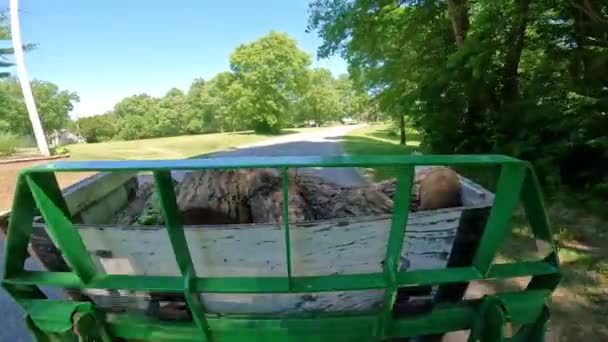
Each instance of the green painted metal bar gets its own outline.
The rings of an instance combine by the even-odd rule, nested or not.
[[[535,322],[522,326],[518,332],[513,337],[510,342],[546,342],[545,335],[547,330],[547,326],[549,319],[549,311],[547,307],[543,305],[542,312],[539,316]]]
[[[213,341],[212,336],[205,314],[205,309],[201,301],[200,295],[197,293],[193,293],[192,288],[193,279],[194,279],[190,273],[186,273],[184,277],[185,285],[185,289],[184,293],[186,302],[191,313],[195,323],[199,329],[200,340],[205,341]],[[192,267],[189,272],[195,272]]]
[[[468,342],[476,342],[480,341],[489,342],[504,342],[504,326],[506,322],[505,314],[502,303],[497,297],[491,296],[487,296],[482,299],[480,304],[477,309],[474,322],[469,335]]]
[[[160,206],[162,210],[169,239],[179,267],[182,275],[188,274],[193,267],[188,245],[183,229],[180,216],[181,215],[176,202],[173,182],[172,177],[170,172],[162,171],[157,171],[153,173]]]
[[[182,277],[158,276],[101,275],[84,285],[74,273],[66,272],[26,271],[2,280],[8,284],[14,284],[56,286],[78,289],[90,288],[105,289],[124,289],[144,291],[183,292]],[[555,274],[559,271],[550,264],[541,261],[510,264],[498,264],[494,265],[486,278],[473,267],[463,268],[420,270],[401,272],[397,275],[397,284],[401,287],[466,282],[475,280]],[[387,284],[383,272],[382,273],[297,277],[292,278],[293,292],[308,292],[337,291],[380,289],[385,288]],[[192,288],[193,292],[225,293],[287,293],[285,286],[286,277],[214,277],[212,278],[194,278]]]
[[[91,309],[91,311],[83,313],[79,312],[74,313],[71,317],[73,321],[73,328],[68,335],[72,335],[80,340],[87,341],[114,342],[114,340],[108,332],[103,321],[96,315],[94,309]]]
[[[541,275],[537,275],[533,276],[526,289],[527,291],[543,289],[551,290],[555,290],[559,284],[562,278],[562,275],[559,271],[554,273]]]
[[[502,166],[498,182],[496,195],[493,206],[472,264],[483,274],[487,274],[493,262],[497,250],[500,246],[506,234],[508,228],[508,224],[513,212],[517,205],[520,197],[521,189],[526,173],[526,167],[522,164],[506,164]]]
[[[415,315],[406,319],[395,319],[387,335],[394,338],[404,338],[420,336],[422,330],[424,335],[439,334],[448,331],[464,330],[470,328],[475,316],[475,305],[472,303],[461,303],[461,304],[438,307],[434,309],[431,313]]]
[[[503,278],[518,277],[551,274],[557,273],[558,269],[550,263],[542,261],[522,261],[522,262],[503,264],[494,264],[488,273],[487,278]]]
[[[6,278],[2,281],[8,284],[14,284],[54,286],[77,289],[91,288],[100,289],[125,289],[139,291],[183,292],[183,277],[160,276],[122,275],[99,275],[86,285],[79,280],[77,276],[69,272],[24,271],[10,278]],[[192,291],[197,292],[222,293],[284,293],[289,292],[285,285],[287,277],[215,277],[213,278],[192,278]],[[380,273],[366,274],[337,275],[327,276],[293,277],[293,292],[311,292],[380,289],[386,286],[384,275]]]
[[[398,284],[397,275],[399,272],[399,266],[401,251],[405,237],[405,233],[411,198],[414,171],[413,167],[400,168],[397,178],[396,190],[394,200],[394,204],[390,230],[387,244],[387,248],[383,266],[384,275],[387,286],[385,290],[385,294],[383,310],[379,316],[379,326],[377,332],[378,341],[382,339],[386,332],[390,328],[393,305],[396,297]]]
[[[66,263],[71,267],[73,272],[81,278],[83,282],[87,282],[94,278],[96,274],[96,267],[87,250],[76,228],[71,220],[71,216],[62,195],[54,174],[50,173],[42,173],[40,174],[31,174],[27,176],[27,180],[34,199],[47,224],[47,231],[56,245],[61,250]]]
[[[16,187],[6,240],[6,248],[5,255],[11,258],[5,257],[4,262],[5,277],[10,277],[24,271],[24,264],[28,256],[28,244],[30,239],[35,211],[35,203],[26,181],[25,177],[19,177],[17,181]]]
[[[370,342],[368,329],[372,328],[377,321],[377,317],[372,315],[344,315],[319,319],[313,317],[303,318],[285,318],[209,317],[208,320],[211,330],[215,332],[221,341],[240,341],[234,338],[240,337],[241,341],[254,339],[254,336],[263,336],[265,330],[271,335],[286,328],[296,334],[302,334],[310,338],[313,332],[325,330],[328,335],[333,330],[351,330],[357,333],[361,333]],[[464,301],[456,304],[439,305],[429,313],[417,315],[401,319],[395,319],[392,325],[387,329],[386,338],[410,337],[452,331],[468,329],[472,327],[480,301]],[[144,336],[150,339],[164,340],[171,336],[178,339],[190,340],[197,331],[195,325],[180,323],[168,324],[143,317],[135,317],[131,315],[117,314],[111,314],[107,316],[110,330],[115,336],[125,338],[134,338]],[[525,314],[528,312],[537,313],[542,311],[537,307],[540,299],[545,298],[546,293],[535,292],[530,294],[522,292],[497,295],[500,300],[507,305],[510,323],[523,325],[537,322],[538,315]],[[231,331],[244,331],[241,335],[235,333],[232,337],[227,333]],[[256,331],[259,335],[253,335]],[[355,337],[355,341],[361,341]]]
[[[371,273],[367,274],[348,274],[324,276],[293,277],[292,279],[294,292],[308,292],[312,291],[316,292],[327,291],[361,290],[380,289],[385,288],[387,284],[385,276],[383,273]]]
[[[29,169],[22,174],[17,191],[9,233],[7,250],[16,251],[14,260],[5,262],[8,270],[1,284],[28,311],[28,298],[44,298],[37,286],[49,285],[75,289],[93,288],[184,293],[194,321],[165,323],[127,315],[109,314],[103,318],[111,334],[125,338],[185,341],[205,338],[223,342],[251,340],[298,341],[321,340],[344,341],[364,341],[425,335],[471,328],[479,313],[480,301],[464,301],[454,304],[437,304],[431,312],[396,320],[390,315],[397,287],[465,282],[482,279],[534,276],[525,292],[494,295],[504,306],[506,317],[511,323],[527,326],[531,336],[539,336],[546,311],[545,302],[560,280],[556,251],[542,261],[491,265],[497,246],[504,235],[505,227],[521,191],[526,211],[536,216],[530,220],[534,234],[553,244],[542,204],[538,183],[531,169],[526,173],[527,164],[515,159],[503,156],[349,156],[344,157],[233,158],[177,161],[130,161],[54,163]],[[169,170],[258,168],[259,167],[278,167],[283,175],[283,209],[288,277],[226,277],[196,278],[181,222]],[[289,224],[288,167],[321,167],[376,166],[395,166],[405,170],[398,179],[393,216],[382,273],[299,277],[292,275]],[[74,226],[57,185],[53,171],[153,171],[170,239],[182,277],[113,275],[97,274]],[[502,168],[495,202],[473,266],[456,268],[397,272],[408,212],[414,165],[463,165],[501,164]],[[361,314],[352,312],[327,313],[295,317],[291,315],[275,317],[245,316],[207,316],[200,300],[200,292],[231,293],[274,293],[366,290],[385,289],[383,310]],[[34,201],[39,206],[50,230],[61,240],[57,243],[75,272],[23,271],[24,254],[31,230]],[[496,340],[501,337],[499,324],[494,324],[490,316],[482,336]],[[77,256],[85,256],[85,260],[76,260],[76,268],[73,264]],[[38,301],[42,308],[46,301]]]
[[[554,265],[558,267],[559,263],[557,244],[554,240],[550,225],[546,213],[543,202],[542,193],[538,179],[532,167],[528,167],[526,177],[522,191],[522,203],[533,234],[535,238],[540,239],[551,244],[552,252],[552,256],[549,261]]]
[[[102,318],[96,311],[93,303],[57,300],[30,300],[24,300],[20,303],[28,313],[29,322],[28,323],[39,340],[39,336],[46,336],[50,333],[61,338],[66,341],[74,341],[78,340],[91,341],[109,342],[113,340],[107,330]],[[52,338],[48,341],[57,341]]]
[[[183,278],[183,284],[184,296],[191,312],[194,320],[201,331],[201,340],[206,341],[211,341],[211,336],[205,316],[204,308],[198,295],[191,292],[192,282],[196,275],[193,265],[188,245],[181,220],[181,215],[176,202],[173,180],[170,172],[164,171],[155,171],[154,176],[158,197],[164,216],[171,246]]]
[[[34,322],[30,316],[28,315],[25,319],[26,325],[28,329],[32,334],[36,341],[41,342],[55,342],[58,340],[52,341],[48,334],[43,331],[40,329],[38,327]]]
[[[290,227],[289,206],[289,181],[288,168],[281,168],[282,184],[282,213],[284,236],[285,242],[285,246],[286,268],[288,280],[287,287],[290,292],[293,286],[292,281],[292,272],[291,249]]]
[[[472,267],[458,267],[460,268],[416,270],[407,272],[400,272],[397,276],[397,280],[399,285],[403,286],[443,284],[461,282],[466,282],[478,279],[483,279],[484,277],[478,270]]]
[[[524,324],[536,321],[536,320],[542,313],[542,311],[551,295],[553,289],[539,289],[535,290],[532,290],[520,292],[512,292],[499,294],[495,296],[500,298],[507,312],[511,314],[511,321],[516,324]],[[516,317],[510,313],[517,313]]]
[[[43,300],[48,298],[40,289],[36,284],[13,284],[2,282],[2,287],[6,292],[12,296],[15,301],[21,305],[23,305],[24,300],[34,299],[38,299]]]
[[[32,167],[24,170],[24,174],[44,172],[67,172],[106,171],[128,172],[137,171],[160,171],[206,169],[268,168],[334,167],[387,166],[391,167],[425,165],[441,165],[454,166],[459,165],[522,164],[521,160],[502,155],[385,155],[379,156],[353,155],[351,156],[301,156],[279,157],[238,157],[167,160],[137,160],[97,161],[59,161]]]
[[[321,319],[311,318],[293,319],[210,317],[208,319],[210,326],[218,340],[225,342],[234,341],[275,341],[279,340],[290,341],[362,341],[369,342],[370,333],[375,323],[375,316],[360,316],[336,317],[329,317]],[[196,335],[195,325],[177,322],[172,324],[158,323],[144,317],[128,317],[124,315],[111,314],[108,318],[111,331],[117,336],[129,339],[136,339],[143,335],[152,340],[191,341],[196,341]]]

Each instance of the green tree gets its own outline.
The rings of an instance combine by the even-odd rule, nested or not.
[[[14,64],[11,58],[14,52],[13,47],[2,47],[0,50],[0,78],[5,78],[10,77],[10,72],[7,72],[5,68],[13,66]],[[5,45],[9,46],[11,37],[10,33],[10,29],[8,17],[5,12],[0,11],[0,42],[7,43]],[[33,50],[37,46],[34,44],[24,44],[23,49],[26,52]]]
[[[79,100],[76,93],[65,90],[60,90],[58,86],[53,83],[44,81],[34,80],[31,84],[34,97],[40,115],[43,128],[48,132],[57,129],[63,128],[70,122],[69,113],[73,108],[73,104]],[[18,81],[12,78],[0,80],[0,130],[6,130],[19,135],[31,135],[31,127],[27,112]]]
[[[8,47],[0,48],[0,78],[4,78],[9,77],[10,73],[2,70],[13,65],[9,58],[13,53],[13,49]],[[0,13],[0,41],[6,41],[10,40],[10,35],[8,22],[7,17],[4,13]]]
[[[156,112],[158,116],[155,118],[156,130],[158,136],[173,136],[183,134],[200,132],[201,127],[196,120],[199,118],[193,118],[194,114],[186,96],[183,91],[176,88],[171,88],[159,102],[159,110]]]
[[[344,117],[350,117],[365,121],[374,119],[376,114],[375,107],[372,102],[372,99],[362,87],[357,85],[350,77],[350,75],[344,74],[338,76],[334,83],[340,99],[340,115]]]
[[[141,94],[125,98],[115,105],[113,112],[116,115],[118,128],[118,138],[128,140],[157,137],[161,136],[162,128],[158,122],[160,108],[159,104],[160,100],[145,94]]]
[[[407,115],[424,136],[424,143],[434,153],[505,153],[533,161],[546,183],[608,184],[606,173],[598,166],[608,163],[606,132],[608,128],[608,39],[608,3],[599,0],[545,1],[516,0],[486,1],[465,0],[389,2],[377,0],[316,0],[311,3],[310,29],[318,31],[324,42],[319,51],[322,56],[339,53],[347,60],[352,78],[361,83],[376,100],[381,111],[395,118]]]
[[[192,82],[186,96],[187,105],[190,107],[190,114],[186,126],[186,130],[190,133],[200,133],[215,130],[210,127],[214,125],[213,118],[213,114],[208,110],[209,94],[208,89],[209,87],[207,82],[203,78],[198,78]]]
[[[107,141],[113,139],[117,132],[116,117],[112,112],[101,115],[97,115],[80,118],[75,123],[77,131],[85,138],[88,143],[93,143]]]
[[[229,72],[223,72],[218,74],[208,82],[201,79],[195,80],[192,84],[188,93],[188,97],[190,105],[203,126],[204,132],[214,132],[228,130],[234,131],[241,129],[247,129],[247,125],[250,121],[245,119],[243,110],[250,110],[242,108],[244,104],[249,104],[249,97],[243,96],[243,89],[241,84],[236,82],[233,74]]]
[[[230,66],[234,76],[234,80],[229,86],[231,94],[238,95],[239,103],[234,105],[242,111],[238,115],[250,122],[256,132],[278,133],[287,121],[289,122],[293,113],[289,113],[290,104],[298,99],[302,90],[302,83],[306,69],[310,62],[310,56],[298,48],[296,42],[283,33],[272,32],[256,41],[239,46],[230,57]]]
[[[333,76],[329,70],[321,68],[310,70],[306,81],[305,90],[301,99],[298,103],[300,110],[299,119],[302,121],[314,121],[318,127],[327,121],[338,119],[344,111],[341,107],[340,94]]]

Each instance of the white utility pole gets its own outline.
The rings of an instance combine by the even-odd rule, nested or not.
[[[23,48],[21,39],[19,18],[18,9],[18,0],[10,0],[10,20],[11,36],[18,78],[21,86],[24,99],[35,137],[39,151],[43,155],[50,156],[50,153],[34,100],[28,77],[25,68]]]

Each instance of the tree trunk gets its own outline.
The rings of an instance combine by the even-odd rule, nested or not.
[[[513,27],[511,31],[508,35],[509,48],[506,52],[502,74],[502,85],[499,102],[501,103],[500,116],[497,121],[497,142],[499,146],[508,146],[512,133],[520,127],[519,120],[520,114],[516,108],[519,97],[519,77],[518,68],[525,42],[525,34],[529,18],[531,0],[517,0],[516,9],[516,14]],[[511,152],[507,150],[506,153]]]
[[[503,81],[501,96],[503,103],[508,103],[513,101],[518,98],[519,84],[518,66],[520,61],[525,39],[525,33],[529,19],[530,5],[531,0],[518,0],[516,22],[508,37],[509,46],[512,48],[507,51],[505,58],[502,75]]]
[[[462,121],[462,130],[463,142],[461,146],[452,146],[453,152],[463,152],[472,153],[477,148],[477,144],[470,144],[472,137],[481,136],[478,128],[480,114],[482,110],[481,101],[478,92],[474,90],[471,84],[465,84],[465,94],[467,101],[467,106],[466,110],[463,114]],[[469,26],[468,4],[467,0],[448,0],[448,14],[450,19],[456,47],[461,48],[465,40]]]
[[[461,47],[466,37],[469,26],[468,7],[467,0],[448,0],[448,13],[452,26],[453,34],[454,32],[455,43],[457,47]]]
[[[281,223],[283,219],[283,208],[282,177],[276,170],[270,169],[255,170],[201,171],[187,174],[177,189],[177,201],[184,224],[226,224],[249,223]],[[347,187],[326,181],[322,178],[314,175],[290,173],[289,178],[289,221],[296,222],[333,218],[387,214],[391,213],[393,204],[392,199],[381,190],[385,189],[390,194],[390,184],[379,188],[369,186],[357,187]]]
[[[402,145],[406,145],[406,141],[405,122],[405,118],[402,114],[400,117],[400,144]]]

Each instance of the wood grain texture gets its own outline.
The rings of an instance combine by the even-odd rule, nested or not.
[[[292,255],[292,270],[294,276],[308,276],[381,272],[391,218],[387,215],[373,217],[347,218],[293,224],[291,233]],[[285,251],[282,228],[276,224],[241,224],[216,226],[187,226],[184,229],[198,277],[242,276],[286,276]],[[156,226],[123,227],[80,225],[79,231],[100,272],[112,274],[128,274],[180,276],[164,227]],[[227,314],[278,314],[341,311],[367,311],[379,308],[382,304],[383,290],[365,291],[342,291],[318,293],[278,294],[200,294],[208,312]],[[442,268],[446,266],[463,208],[452,208],[428,212],[414,212],[408,221],[401,259],[401,270]],[[149,304],[149,299],[134,295],[113,293],[94,293],[93,299],[100,304],[138,308]]]
[[[338,274],[379,273],[387,242],[390,219],[387,215],[383,216],[327,220],[293,224],[291,234],[293,276],[312,276]],[[285,250],[281,226],[274,224],[240,224],[217,226],[186,226],[184,229],[197,274],[201,277],[246,276],[286,276]],[[150,275],[180,276],[164,226],[130,226],[126,227],[79,225],[79,230],[90,254],[98,261],[99,271],[114,274],[124,274],[125,270],[132,269],[131,274]],[[401,260],[403,270],[422,269],[445,267],[457,229],[462,210],[457,208],[435,211],[430,215],[424,212],[412,213],[408,222]],[[120,266],[120,262],[130,264]]]

